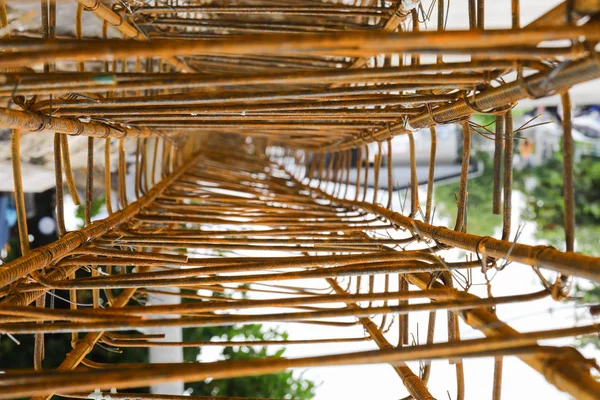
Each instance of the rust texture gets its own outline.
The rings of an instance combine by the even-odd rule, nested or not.
[[[600,282],[600,258],[575,252],[573,157],[570,87],[600,78],[598,1],[565,1],[529,24],[522,27],[519,0],[510,1],[506,29],[487,29],[485,0],[463,1],[469,29],[446,30],[451,4],[441,0],[338,1],[334,0],[222,1],[72,1],[76,20],[57,20],[55,0],[41,0],[41,26],[19,30],[7,11],[10,1],[0,1],[0,127],[12,129],[11,142],[21,257],[0,266],[0,335],[34,335],[33,370],[7,370],[0,375],[0,398],[89,398],[91,392],[114,399],[184,399],[173,395],[121,393],[121,388],[142,387],[161,382],[228,378],[318,366],[390,364],[410,399],[430,400],[447,391],[430,378],[434,360],[450,360],[456,383],[451,398],[465,399],[470,383],[464,369],[468,358],[488,357],[494,368],[491,398],[500,400],[502,385],[512,384],[502,376],[503,356],[516,356],[574,399],[599,399],[600,385],[591,372],[594,365],[573,348],[541,345],[540,340],[599,334],[600,324],[519,332],[496,316],[496,307],[544,299],[568,300],[573,277]],[[520,242],[511,227],[514,131],[512,110],[520,99],[560,96],[564,111],[564,210],[565,250]],[[319,356],[185,364],[106,365],[94,361],[90,354],[95,347],[205,347],[218,345],[303,346],[371,342],[372,351],[327,353]],[[42,247],[29,249],[20,155],[23,135],[54,135],[58,240]],[[503,227],[497,238],[470,234],[467,209],[473,114],[494,114],[493,213],[502,215]],[[149,327],[185,328],[253,323],[304,324],[331,327],[328,337],[292,337],[284,341],[175,342],[142,332]],[[463,143],[456,219],[443,226],[435,225],[434,181],[439,142],[436,125],[459,124]],[[488,274],[502,274],[504,268],[541,271],[553,278],[525,293],[492,295]],[[394,175],[390,165],[394,165],[392,138],[408,134],[409,208],[395,208]],[[84,195],[80,201],[67,136],[88,136]],[[56,370],[41,368],[48,334],[69,335],[73,347]],[[419,200],[415,132],[424,128],[430,136],[427,182]],[[84,227],[70,232],[65,227],[65,184],[75,203],[84,203]],[[84,14],[94,14],[103,27],[101,38],[85,38]],[[429,314],[426,341],[411,341],[418,312]],[[55,309],[48,300],[55,290],[68,290],[70,309]],[[107,218],[92,219],[93,198],[104,190]],[[176,305],[144,304],[150,295],[178,296],[187,301]],[[471,282],[484,279],[488,285],[487,297],[470,293]],[[435,322],[440,314],[447,318],[447,333],[440,341]],[[460,326],[481,330],[485,338],[465,339]],[[361,326],[364,335],[347,336],[340,327]],[[57,26],[74,26],[75,36],[56,35]],[[468,254],[459,261],[449,255],[456,248]],[[90,307],[81,307],[78,298],[91,298]],[[99,143],[105,157],[93,157]],[[423,362],[417,371],[406,362]]]

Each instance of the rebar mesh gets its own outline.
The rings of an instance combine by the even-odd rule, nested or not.
[[[565,110],[570,110],[569,87],[600,77],[600,64],[594,45],[600,37],[597,21],[598,1],[565,1],[528,25],[521,26],[518,0],[510,2],[512,21],[505,29],[485,29],[485,0],[468,1],[469,30],[444,30],[449,14],[446,1],[395,0],[391,1],[160,1],[156,2],[79,0],[75,20],[57,20],[55,0],[42,0],[42,27],[15,29],[25,21],[10,20],[11,2],[0,1],[2,33],[0,126],[12,129],[13,172],[22,257],[0,266],[0,333],[35,335],[35,370],[8,370],[0,376],[0,398],[65,396],[85,399],[98,388],[110,398],[175,399],[181,396],[119,393],[119,389],[177,380],[192,381],[269,373],[300,367],[390,363],[413,399],[433,399],[429,378],[432,360],[447,359],[455,364],[456,392],[452,398],[465,399],[464,358],[494,357],[496,366],[492,399],[501,399],[502,357],[514,355],[544,376],[549,382],[577,399],[598,399],[600,386],[589,371],[595,366],[573,348],[539,345],[539,340],[598,334],[598,324],[520,333],[496,317],[496,306],[551,297],[559,302],[568,299],[572,275],[600,283],[600,258],[574,252],[573,161],[570,118],[564,117],[564,198],[566,251],[518,242],[511,224],[511,185],[514,130],[511,110],[519,100],[560,94]],[[246,342],[250,345],[303,345],[373,341],[378,350],[311,357],[173,364],[101,365],[88,357],[94,347],[212,346],[212,342],[169,342],[143,332],[150,327],[205,327],[259,322],[298,323],[331,327],[330,337]],[[53,131],[59,240],[40,248],[28,249],[20,160],[20,135],[45,135]],[[494,212],[503,215],[502,238],[469,234],[467,207],[472,114],[495,114]],[[461,124],[463,145],[456,217],[447,227],[433,225],[436,125]],[[88,137],[84,228],[66,231],[63,180],[77,203],[77,187],[70,163],[67,135]],[[493,296],[487,273],[500,273],[512,261],[514,268],[554,271],[556,280],[528,293]],[[392,166],[391,139],[397,135],[409,135],[410,210],[392,209],[395,194],[392,167],[382,174],[382,163]],[[413,133],[427,127],[432,137],[426,199],[419,198]],[[41,368],[47,334],[72,334],[73,349],[55,371]],[[410,342],[411,314],[430,312],[426,344]],[[103,20],[102,38],[85,38],[82,17],[87,12]],[[190,302],[165,306],[142,303],[152,292],[184,297]],[[102,186],[109,217],[92,222],[90,206]],[[54,309],[45,299],[56,290],[69,290],[71,309]],[[445,342],[434,341],[436,313],[447,313],[448,333]],[[488,281],[488,296],[480,297],[468,292],[473,273]],[[461,337],[459,319],[487,337],[473,340]],[[216,294],[225,290],[249,295],[228,299],[197,294],[200,288]],[[361,325],[364,336],[347,337],[338,328]],[[92,308],[76,305],[80,293],[92,294]],[[118,171],[111,173],[111,149],[118,147]],[[447,255],[454,247],[468,252],[461,262]],[[75,35],[56,34],[57,27],[75,25]],[[106,157],[93,157],[102,138]],[[423,361],[421,371],[413,371],[406,362]],[[109,38],[109,26],[119,31],[123,38]],[[134,152],[126,152],[125,143],[133,143]],[[93,176],[99,166],[104,179]],[[391,344],[390,330],[399,338]]]

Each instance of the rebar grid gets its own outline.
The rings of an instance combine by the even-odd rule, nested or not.
[[[598,334],[598,324],[520,333],[496,317],[496,306],[549,298],[567,300],[573,275],[600,283],[600,259],[574,252],[574,189],[569,87],[600,77],[600,60],[594,46],[600,37],[596,16],[600,5],[592,0],[566,1],[522,28],[518,0],[511,0],[511,29],[485,29],[485,0],[468,1],[469,30],[447,30],[448,4],[441,0],[422,4],[417,0],[373,1],[164,1],[158,2],[78,0],[75,21],[57,21],[55,0],[41,0],[42,28],[16,30],[4,1],[0,1],[1,47],[0,126],[12,128],[13,171],[22,257],[0,266],[0,334],[35,334],[34,370],[5,371],[0,377],[0,398],[60,396],[86,399],[92,391],[138,387],[169,381],[215,379],[274,372],[300,367],[384,363],[392,365],[412,399],[433,399],[429,378],[433,360],[448,360],[455,365],[456,391],[451,398],[464,399],[467,385],[462,360],[474,357],[494,357],[493,400],[500,399],[503,356],[516,356],[543,375],[549,382],[577,399],[598,399],[600,385],[589,372],[595,365],[573,348],[540,346],[538,340]],[[518,243],[511,225],[512,165],[514,130],[511,110],[519,100],[560,94],[564,110],[564,192],[566,253],[551,247]],[[88,358],[93,348],[238,345],[302,345],[371,341],[378,350],[312,357],[174,364],[105,365]],[[43,135],[53,131],[59,239],[50,245],[29,250],[20,162],[21,134]],[[469,116],[484,113],[496,115],[493,213],[504,215],[501,239],[468,233],[467,212],[471,128]],[[260,322],[331,326],[331,336],[320,338],[293,338],[284,341],[174,342],[140,332],[149,327],[204,327]],[[433,189],[436,154],[436,124],[461,124],[464,146],[456,218],[451,227],[433,226]],[[487,272],[500,273],[509,261],[518,263],[507,268],[532,268],[557,272],[556,281],[525,294],[493,296]],[[393,175],[380,176],[383,161],[392,166],[391,138],[404,133],[410,138],[410,210],[393,210]],[[426,199],[419,199],[413,132],[428,127],[432,136]],[[70,161],[68,135],[89,137],[85,195],[80,200]],[[46,334],[71,334],[73,349],[56,370],[42,370]],[[74,202],[85,204],[85,227],[68,233],[64,225],[64,179]],[[410,343],[411,315],[429,312],[427,344]],[[475,296],[456,279],[478,273],[488,281],[488,297]],[[92,221],[91,206],[96,186],[104,187],[108,218]],[[83,13],[93,13],[102,21],[102,38],[84,38]],[[141,304],[152,293],[184,297],[190,302],[166,306]],[[45,298],[56,289],[69,290],[70,310],[54,309]],[[447,341],[434,343],[436,314],[446,311],[448,323]],[[458,319],[486,335],[484,339],[462,339]],[[184,396],[109,393],[110,398],[179,399]],[[335,328],[361,326],[365,335],[350,338]],[[450,261],[449,249],[463,249],[471,255],[464,261]],[[92,308],[80,308],[76,299],[83,293],[91,294]],[[104,160],[93,159],[98,137],[104,139]],[[111,148],[118,146],[116,178],[111,175]],[[75,25],[75,36],[55,34],[62,25]],[[413,371],[406,362],[423,361],[421,371]],[[216,295],[226,291],[249,296],[226,298]],[[111,25],[124,39],[108,39]],[[374,141],[378,148],[371,166],[369,155]],[[127,155],[125,143],[134,142],[135,152]],[[397,333],[398,345],[390,343],[390,329]],[[100,164],[104,182],[93,176]],[[386,180],[388,192],[378,190]]]

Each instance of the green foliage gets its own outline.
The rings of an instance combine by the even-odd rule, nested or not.
[[[546,230],[550,230],[563,226],[564,211],[563,196],[562,155],[557,152],[554,157],[545,165],[525,169],[521,174],[521,178],[515,181],[520,184],[519,188],[526,196],[527,204],[525,218],[535,221],[540,228],[538,232],[542,233]],[[574,165],[575,205],[575,223],[580,226],[591,226],[600,224],[600,163],[595,158],[583,158]],[[533,182],[532,187],[524,188],[525,182]]]
[[[600,285],[593,285],[595,286],[591,289],[586,290],[579,287],[576,288],[576,294],[582,296],[583,301],[587,303],[600,303]]]
[[[467,231],[474,234],[486,236],[490,236],[494,234],[495,229],[501,225],[502,219],[501,215],[492,215],[493,183],[493,161],[488,153],[484,152],[477,152],[473,154],[473,160],[478,160],[483,163],[483,171],[481,176],[468,180],[467,219]],[[459,181],[441,185],[437,185],[434,190],[437,211],[451,220],[455,220],[457,211],[456,201],[456,197],[459,190]]]
[[[33,369],[33,359],[34,339],[33,335],[18,335],[16,337],[20,344],[15,343],[5,335],[0,335],[0,364],[2,370],[17,369]],[[148,353],[146,349],[140,348],[125,348],[118,352],[112,352],[98,346],[86,357],[92,360],[103,363],[148,363]],[[45,336],[45,357],[42,365],[44,370],[49,369],[57,368],[68,353],[72,350],[70,334],[54,334]],[[122,392],[127,392],[148,393],[148,388],[134,388],[130,389],[123,389]],[[59,400],[66,399],[66,397],[55,395],[51,400]],[[27,400],[24,398],[15,400]]]
[[[480,125],[485,126],[492,132],[495,130],[495,122],[496,116],[492,114],[473,114],[470,119],[473,122]],[[532,108],[524,107],[519,107],[512,110],[513,120],[518,120],[519,118],[532,111]],[[514,128],[518,128],[516,125]]]
[[[597,256],[600,256],[600,225],[578,225],[575,231],[576,245],[576,252]],[[552,246],[564,250],[565,246],[565,234],[562,226],[556,226],[552,228],[545,228],[544,230],[535,232],[536,239],[542,240]]]
[[[495,119],[496,119],[495,115],[489,114],[475,114],[471,116],[471,121],[472,121],[482,126],[486,126],[489,130],[494,129]]]
[[[315,394],[315,383],[300,376],[295,378],[291,370],[279,373],[235,378],[195,382],[188,383],[185,388],[193,388],[193,396],[214,396],[249,397],[308,400],[313,398]],[[216,327],[208,327],[184,329],[183,336],[185,341],[205,341],[217,339],[226,340],[285,340],[289,337],[286,332],[282,332],[276,329],[266,329],[259,324]],[[279,358],[285,354],[285,347],[270,353],[265,346],[236,346],[224,348],[221,357],[225,360],[245,360],[270,357]],[[201,348],[185,348],[184,353],[185,360],[192,362],[197,360],[201,352]]]
[[[517,180],[520,190],[526,195],[526,205],[524,217],[537,223],[536,237],[543,240],[560,249],[564,248],[565,239],[563,226],[564,220],[563,186],[562,167],[562,153],[558,153],[545,165],[526,169],[520,173],[521,177]],[[600,164],[596,158],[583,158],[574,164],[575,207],[575,227],[576,251],[600,257]],[[600,303],[600,285],[594,284],[591,289],[576,287],[575,295],[581,298],[581,303],[586,304]],[[581,347],[590,344],[600,350],[600,338],[596,336],[587,336],[578,340],[577,344]]]
[[[100,195],[92,199],[91,208],[91,217],[98,215],[104,204],[106,199],[104,195]],[[77,227],[79,229],[83,228],[84,224],[84,204],[77,205],[75,217],[79,220]]]
[[[14,335],[20,344],[18,344],[5,335],[0,335],[0,365],[2,370],[19,369],[33,369],[34,347],[34,339],[33,335]],[[101,347],[95,346],[94,350],[86,357],[92,360],[103,363],[148,363],[148,353],[146,349],[140,348],[124,348],[118,351],[109,351]],[[42,363],[43,369],[50,369],[57,368],[71,350],[71,334],[47,334],[45,337],[45,357]],[[68,297],[68,293],[60,292],[61,297]],[[53,399],[61,399],[64,397],[54,396]],[[134,389],[138,392],[144,392],[144,390]],[[129,390],[124,389],[125,392]]]

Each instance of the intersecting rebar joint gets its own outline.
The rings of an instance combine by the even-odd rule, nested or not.
[[[98,10],[100,8],[101,4],[99,0],[91,0],[94,2],[93,5],[89,6],[87,5],[83,5],[83,9],[86,11],[94,12]]]
[[[399,5],[395,12],[395,13],[398,17],[405,18],[412,12],[412,10],[419,6],[419,5],[421,1],[419,0],[402,0]]]
[[[53,118],[40,112],[33,112],[38,115],[41,119],[40,123],[38,128],[32,129],[34,128],[29,128],[28,130],[33,133],[41,132],[47,129],[51,124],[51,119]]]

